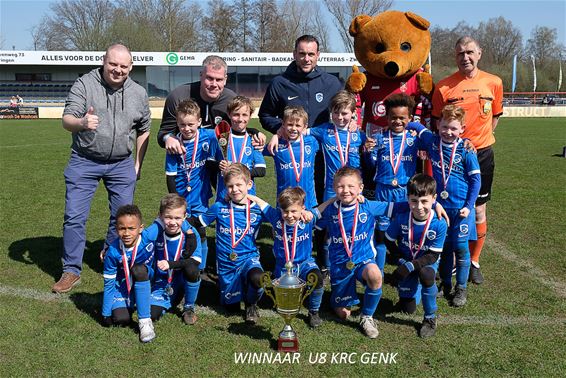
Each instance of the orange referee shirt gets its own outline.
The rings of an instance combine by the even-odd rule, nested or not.
[[[479,70],[474,78],[469,79],[457,72],[438,82],[433,93],[432,102],[433,107],[432,116],[439,119],[444,106],[450,104],[458,105],[466,111],[464,137],[470,139],[476,148],[480,149],[490,146],[496,142],[492,130],[492,119],[503,114],[503,89],[502,80],[497,76]]]

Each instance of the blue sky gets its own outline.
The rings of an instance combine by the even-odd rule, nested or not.
[[[543,0],[539,1],[513,0],[454,0],[450,1],[442,0],[400,0],[394,2],[392,9],[414,12],[429,20],[432,25],[436,25],[446,28],[454,27],[459,21],[464,20],[472,26],[477,26],[481,21],[485,21],[490,18],[502,16],[511,21],[521,30],[524,42],[528,39],[532,30],[536,26],[545,26],[557,29],[559,41],[566,46],[566,0]],[[0,0],[0,34],[3,44],[3,49],[10,50],[15,46],[16,50],[32,50],[31,30],[34,25],[38,24],[43,15],[49,11],[49,5],[57,0]],[[331,39],[331,45],[341,46],[337,32],[333,32]]]

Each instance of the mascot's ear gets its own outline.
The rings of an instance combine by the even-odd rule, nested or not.
[[[351,23],[349,29],[349,34],[353,37],[354,37],[361,31],[362,27],[371,21],[372,17],[371,17],[367,15],[360,15],[355,17],[353,21]]]
[[[428,30],[430,26],[430,22],[422,17],[418,15],[411,12],[404,12],[405,15],[413,25],[420,29],[424,30]],[[352,31],[352,26],[350,26],[350,34],[352,34],[351,29]]]

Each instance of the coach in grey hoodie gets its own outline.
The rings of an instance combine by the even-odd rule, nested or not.
[[[103,59],[103,66],[88,73],[76,80],[67,97],[63,117],[63,127],[72,133],[71,157],[65,170],[66,194],[66,201],[63,231],[63,273],[60,280],[52,287],[52,291],[59,293],[68,292],[79,283],[86,237],[86,222],[89,214],[91,201],[101,178],[107,188],[111,213],[105,247],[116,239],[115,222],[115,213],[120,206],[132,203],[136,179],[139,178],[142,164],[147,148],[151,120],[146,90],[128,77],[132,67],[132,57],[128,48],[120,44],[113,44],[107,49]],[[136,148],[135,162],[132,158],[134,144]]]

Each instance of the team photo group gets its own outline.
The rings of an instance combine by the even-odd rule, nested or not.
[[[437,301],[447,301],[451,306],[461,307],[474,298],[468,295],[468,285],[483,283],[480,256],[487,232],[487,203],[490,199],[495,163],[492,147],[499,116],[503,113],[503,88],[501,79],[477,68],[483,53],[479,42],[466,35],[454,42],[455,73],[435,83],[428,94],[422,92],[422,69],[408,81],[387,80],[354,70],[364,83],[362,91],[319,68],[319,40],[310,34],[296,39],[292,63],[270,82],[257,113],[261,126],[273,136],[248,126],[255,111],[252,100],[225,87],[229,70],[223,58],[212,54],[203,61],[199,81],[177,86],[166,98],[156,142],[163,148],[164,170],[163,197],[155,199],[156,220],[144,219],[133,197],[150,140],[151,114],[146,90],[129,77],[133,59],[127,46],[113,43],[105,52],[102,65],[77,79],[66,98],[62,124],[72,135],[71,155],[64,173],[66,187],[63,232],[63,273],[51,291],[64,294],[80,283],[86,239],[86,225],[95,192],[101,179],[108,193],[110,216],[105,244],[101,253],[104,291],[100,322],[106,326],[128,326],[137,312],[140,342],[149,342],[156,337],[154,323],[178,305],[182,305],[182,322],[193,326],[197,321],[201,274],[212,265],[221,305],[230,313],[239,313],[244,302],[244,321],[251,326],[261,321],[258,303],[265,291],[263,260],[267,254],[276,260],[272,275],[277,279],[288,273],[310,283],[306,302],[308,326],[317,328],[325,321],[340,321],[352,318],[352,307],[359,305],[359,328],[369,338],[378,338],[379,328],[374,316],[381,298],[386,263],[394,267],[386,282],[397,288],[396,310],[412,314],[422,302],[424,317],[417,334],[424,338],[435,336],[437,325]],[[255,194],[265,176],[276,177],[276,203],[269,203]],[[273,248],[258,248],[256,241],[262,223],[271,224]],[[331,307],[336,316],[320,316],[320,310]],[[214,237],[206,237],[206,228],[214,224]],[[325,285],[330,292],[328,304],[323,301]],[[215,262],[213,254],[208,256],[209,245],[215,246]]]

